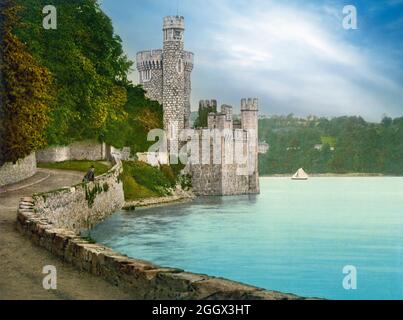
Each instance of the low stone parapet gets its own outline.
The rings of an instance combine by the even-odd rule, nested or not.
[[[81,229],[88,229],[97,223],[103,220],[111,214],[120,209],[124,204],[124,199],[123,184],[120,180],[120,175],[122,171],[122,165],[120,160],[116,160],[113,168],[103,175],[96,177],[95,182],[81,183],[74,186],[48,192],[33,195],[36,211],[41,217],[46,219],[56,227],[63,228],[79,233]]]
[[[36,211],[34,198],[23,198],[20,202],[17,219],[17,228],[34,243],[46,249],[66,262],[71,264],[79,269],[101,277],[114,285],[128,291],[136,299],[251,299],[255,300],[270,299],[302,299],[297,296],[263,289],[220,278],[186,272],[180,269],[163,267],[158,266],[143,260],[133,259],[115,252],[109,248],[99,244],[92,243],[82,238],[72,231],[57,227]]]

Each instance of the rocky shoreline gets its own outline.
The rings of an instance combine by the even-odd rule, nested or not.
[[[154,197],[141,199],[133,201],[127,201],[124,205],[122,209],[125,210],[135,210],[138,208],[147,208],[156,207],[175,204],[177,203],[181,203],[193,201],[197,197],[192,191],[188,190],[188,191],[184,190],[178,187],[172,192],[172,195],[159,197]]]
[[[81,270],[104,279],[113,285],[128,292],[133,299],[146,299],[157,300],[161,299],[198,300],[221,300],[225,299],[260,300],[301,300],[306,299],[293,294],[269,290],[218,277],[188,272],[181,269],[159,266],[143,260],[130,258],[102,245],[88,241],[70,229],[57,227],[38,212],[35,199],[31,197],[22,197],[19,204],[16,225],[18,230],[35,244],[47,250],[65,262]]]

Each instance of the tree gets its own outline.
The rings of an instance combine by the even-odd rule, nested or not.
[[[2,82],[3,89],[2,93],[0,136],[0,164],[11,161],[15,162],[19,159],[46,145],[44,133],[49,122],[48,112],[51,99],[51,89],[52,78],[47,69],[39,65],[32,55],[28,53],[26,47],[16,36],[13,32],[13,28],[18,24],[18,12],[19,8],[14,0],[5,0],[0,14],[2,22],[2,44],[3,60],[1,66],[1,71],[3,75]]]
[[[156,101],[152,101],[145,97],[145,92],[141,86],[128,85],[127,90],[128,100],[124,107],[127,117],[118,121],[109,122],[104,134],[105,142],[119,148],[124,147],[130,147],[133,154],[134,153],[147,151],[148,149],[154,142],[147,141],[147,135],[150,130],[163,127],[163,115],[162,106]]]
[[[259,156],[259,165],[261,174],[292,173],[299,167],[304,167],[309,173],[325,173],[329,172],[338,173],[358,172],[363,173],[381,173],[399,175],[403,175],[403,117],[393,119],[385,117],[380,123],[370,123],[359,117],[351,117],[343,116],[330,119],[311,117],[304,119],[288,116],[273,116],[269,118],[259,120],[259,139],[267,141],[270,146],[269,153]]]
[[[19,36],[27,45],[31,53],[45,66],[50,70],[55,80],[56,98],[51,107],[50,115],[52,120],[46,134],[49,144],[68,144],[76,140],[89,139],[96,139],[103,140],[106,128],[114,121],[120,121],[127,116],[124,109],[127,99],[126,87],[129,83],[127,74],[132,64],[123,52],[120,38],[114,32],[111,20],[104,14],[95,0],[53,0],[52,4],[57,8],[58,16],[57,30],[45,30],[42,26],[42,8],[50,2],[46,0],[17,0],[24,9],[21,13],[23,23],[17,30]]]

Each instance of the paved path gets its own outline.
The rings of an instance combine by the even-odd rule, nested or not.
[[[127,293],[103,280],[86,272],[81,272],[57,258],[44,249],[34,245],[17,231],[15,227],[16,215],[16,210],[20,197],[29,196],[37,192],[43,192],[75,184],[81,181],[83,173],[69,171],[38,169],[38,173],[33,177],[22,182],[0,190],[0,299],[131,299]],[[46,265],[54,265],[57,269],[57,290],[45,290],[42,286],[43,277],[42,268]]]

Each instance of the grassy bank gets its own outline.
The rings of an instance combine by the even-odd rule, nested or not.
[[[190,187],[189,181],[184,178],[180,178],[180,172],[184,167],[181,165],[163,165],[160,167],[154,167],[146,163],[138,161],[123,161],[123,171],[120,177],[123,183],[124,192],[126,201],[132,201],[155,197],[161,197],[170,195],[173,188],[180,183],[184,189]],[[109,170],[111,166],[104,162],[90,161],[85,160],[81,161],[76,160],[53,163],[41,163],[37,166],[41,168],[78,171],[85,172],[93,165],[95,169],[96,176],[101,175]]]
[[[160,167],[154,167],[141,161],[123,161],[123,171],[121,178],[123,182],[126,201],[131,201],[141,199],[171,195],[171,190],[175,187],[178,182],[180,172],[183,166],[177,165],[163,165]]]
[[[93,165],[95,168],[95,175],[98,176],[103,174],[107,172],[111,167],[111,165],[104,162],[95,161],[81,160],[71,160],[67,161],[51,163],[39,163],[38,166],[39,168],[54,169],[69,170],[76,171],[87,172],[89,168]]]

